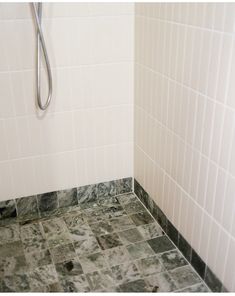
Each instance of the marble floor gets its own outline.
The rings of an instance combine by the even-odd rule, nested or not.
[[[134,194],[133,193],[100,199],[95,203],[86,203],[55,213],[50,217],[19,223],[14,223],[0,227],[0,292],[94,292],[200,292],[208,292],[208,288],[193,269]]]

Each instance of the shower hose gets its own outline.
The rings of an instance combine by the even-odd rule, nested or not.
[[[48,56],[45,42],[41,25],[42,7],[42,3],[32,3],[34,16],[37,29],[37,70],[36,74],[37,88],[37,101],[38,107],[42,110],[46,110],[48,107],[51,101],[52,95],[52,77],[50,64]],[[41,90],[41,52],[43,52],[45,62],[46,66],[47,75],[48,83],[48,92],[47,99],[44,105],[42,102],[41,93],[40,88]]]

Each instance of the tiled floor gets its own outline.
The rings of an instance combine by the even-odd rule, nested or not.
[[[207,287],[164,233],[160,227],[142,205],[134,194],[126,194],[99,200],[96,204],[92,203],[83,204],[78,207],[69,208],[49,218],[40,219],[25,223],[16,223],[0,227],[0,292],[27,291],[50,292],[87,292],[91,291],[110,292],[161,292],[172,291],[197,292],[209,291]]]

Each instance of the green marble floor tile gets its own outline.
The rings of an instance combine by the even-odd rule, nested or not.
[[[138,243],[132,244],[128,246],[127,245],[127,249],[133,259],[138,259],[151,256],[152,255],[154,255],[154,252],[148,244],[147,242],[140,242]]]

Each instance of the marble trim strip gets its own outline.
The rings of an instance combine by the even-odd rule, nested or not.
[[[134,192],[141,201],[146,207],[152,215],[158,222],[163,229],[170,238],[190,263],[212,291],[213,292],[225,292],[227,291],[220,280],[216,276],[211,270],[208,265],[204,262],[192,247],[185,239],[182,235],[168,219],[166,216],[157,205],[149,195],[138,182],[134,178]]]
[[[103,200],[107,198],[121,194],[133,192],[132,177],[125,178],[78,187],[35,195],[25,197],[21,197],[0,202],[0,226],[18,221],[23,222],[37,219],[41,217],[51,216],[64,208],[75,206],[78,206],[83,203],[91,202],[95,202],[98,200]]]

